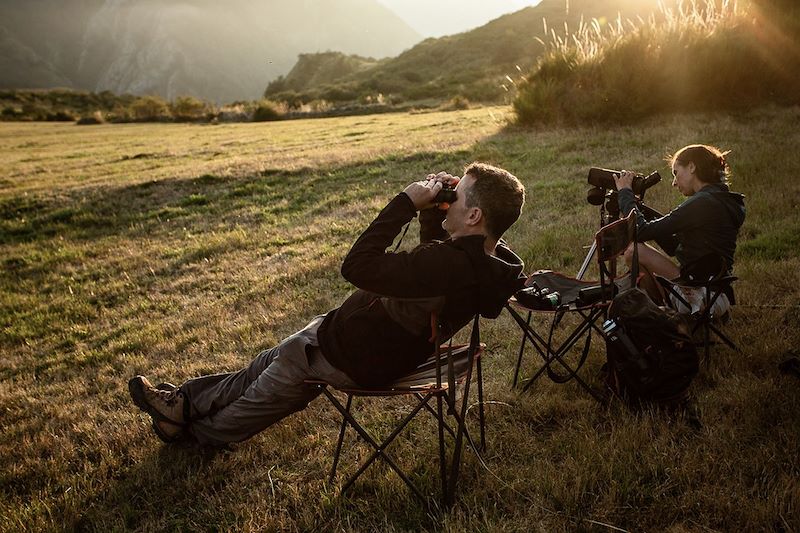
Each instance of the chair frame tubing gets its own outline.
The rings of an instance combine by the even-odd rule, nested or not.
[[[704,308],[692,327],[691,334],[693,337],[698,328],[703,327],[703,333],[704,359],[706,368],[710,367],[710,347],[712,342],[709,334],[712,332],[729,347],[736,352],[740,351],[737,345],[711,322],[711,310],[713,305],[723,293],[722,288],[716,289],[712,291],[711,283],[697,286],[704,288]],[[660,277],[659,281],[664,280],[661,284],[688,309],[691,309],[691,305],[675,288],[676,284],[666,278]]]
[[[443,504],[448,507],[454,504],[462,452],[465,438],[476,454],[485,450],[485,419],[479,334],[479,316],[475,316],[467,354],[467,365],[463,383],[464,388],[460,405],[456,400],[456,380],[452,358],[452,340],[447,350],[447,376],[442,375],[442,355],[439,342],[441,326],[437,334],[436,351],[436,386],[419,392],[401,391],[384,394],[364,394],[364,396],[395,396],[411,394],[417,399],[417,404],[380,443],[368,433],[352,414],[353,397],[362,395],[357,392],[341,391],[348,396],[344,406],[324,383],[318,385],[330,402],[342,416],[342,420],[328,482],[334,483],[346,431],[348,424],[374,451],[347,480],[342,487],[340,493],[347,491],[355,482],[376,460],[381,459],[396,473],[422,503],[426,503],[427,499],[419,488],[402,470],[387,452],[387,448],[415,417],[421,410],[425,410],[437,419],[437,434],[439,442],[439,468]],[[476,446],[466,426],[466,418],[473,367],[477,375],[480,439],[480,447]],[[445,440],[445,432],[452,436],[455,444],[448,464]],[[446,416],[452,416],[455,422],[455,430],[445,420]],[[436,407],[430,405],[435,397]]]
[[[526,320],[508,302],[505,306],[522,331],[522,336],[511,388],[517,387],[525,347],[528,342],[533,346],[545,362],[533,376],[527,379],[521,392],[526,392],[545,371],[554,380],[551,366],[554,361],[559,363],[568,373],[567,377],[557,382],[564,383],[573,379],[594,398],[599,402],[603,402],[603,397],[577,374],[586,356],[593,329],[600,334],[601,339],[606,337],[596,322],[598,318],[606,320],[609,302],[604,300],[590,307],[571,308],[567,310],[557,310],[551,328],[551,338],[546,340],[531,327],[531,322],[533,311],[529,310]],[[591,248],[578,274],[578,279],[581,279],[592,256],[597,253],[601,291],[608,285],[613,285],[616,274],[617,258],[634,242],[631,269],[631,279],[635,286],[639,273],[636,219],[633,211],[628,217],[614,221],[602,227],[596,234]],[[607,254],[600,240],[602,231],[612,225],[621,223],[625,220],[629,228],[629,234],[625,248]],[[560,319],[559,312],[577,312],[584,319],[557,348],[552,347],[552,332]],[[572,368],[563,358],[584,334],[588,335],[583,355],[576,368]]]
[[[580,339],[586,333],[591,334],[591,328],[602,334],[602,330],[597,327],[596,321],[599,316],[604,315],[606,311],[606,307],[597,307],[589,309],[587,315],[582,311],[578,311],[583,318],[582,323],[555,349],[530,326],[532,311],[528,312],[527,321],[511,306],[507,304],[506,308],[522,330],[522,338],[514,373],[512,388],[517,387],[524,352],[527,342],[532,345],[543,360],[543,365],[529,378],[524,383],[522,392],[529,390],[537,379],[548,370],[553,362],[557,362],[568,372],[568,377],[565,381],[573,379],[594,398],[602,402],[602,397],[587,383],[578,374],[578,369],[571,367],[564,359],[566,354]]]

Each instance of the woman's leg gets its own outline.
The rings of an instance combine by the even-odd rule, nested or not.
[[[642,243],[637,243],[637,248],[639,271],[642,275],[640,280],[639,285],[658,305],[666,305],[666,298],[663,290],[661,286],[654,277],[656,274],[671,280],[677,278],[680,274],[680,269],[669,257],[649,245]],[[624,255],[625,261],[628,266],[632,265],[633,257],[633,243],[626,251]]]

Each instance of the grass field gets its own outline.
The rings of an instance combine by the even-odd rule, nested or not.
[[[0,530],[487,531],[608,531],[611,527],[635,531],[800,531],[800,380],[778,373],[777,362],[797,351],[800,336],[800,176],[798,108],[768,108],[735,115],[683,115],[622,127],[525,130],[505,127],[509,108],[233,125],[102,125],[0,123],[0,428]],[[322,400],[228,453],[211,458],[161,445],[127,395],[126,380],[138,373],[178,383],[197,374],[237,369],[259,352],[334,306],[352,290],[337,270],[351,243],[385,203],[409,182],[438,169],[455,173],[472,160],[488,161],[518,174],[529,194],[523,217],[506,236],[528,267],[576,272],[597,224],[597,208],[585,203],[586,173],[590,165],[669,173],[661,157],[690,142],[707,142],[732,150],[733,188],[747,195],[748,212],[737,251],[738,303],[726,330],[740,344],[741,354],[719,346],[693,386],[704,426],[698,430],[655,413],[632,414],[617,403],[603,409],[575,385],[541,382],[525,395],[509,389],[519,335],[507,315],[482,326],[489,353],[485,363],[489,447],[484,466],[467,450],[457,503],[450,512],[423,509],[390,469],[374,468],[344,498],[325,480],[338,430],[335,413]],[[391,449],[428,490],[436,491],[435,442],[425,437],[434,425],[421,423]],[[368,407],[369,427],[379,433],[406,403]],[[648,203],[663,212],[681,200],[665,181],[648,193]],[[595,385],[604,354],[597,341],[583,373]],[[344,451],[349,464],[364,453],[351,438]]]

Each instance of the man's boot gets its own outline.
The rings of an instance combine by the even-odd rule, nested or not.
[[[170,390],[166,387],[155,387],[143,376],[136,376],[130,380],[128,385],[130,394],[134,404],[154,418],[154,428],[158,436],[166,442],[172,442],[180,436],[186,423],[184,415],[184,396],[178,388]]]
[[[173,443],[181,441],[188,435],[185,430],[185,426],[178,426],[169,422],[162,421],[157,419],[152,419],[152,427],[156,435],[162,442],[169,443]],[[173,384],[168,382],[163,382],[155,385],[155,389],[166,391],[176,391],[177,387]]]

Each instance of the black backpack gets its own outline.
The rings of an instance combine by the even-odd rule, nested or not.
[[[603,326],[606,339],[608,367],[607,383],[614,392],[630,404],[653,403],[681,403],[686,397],[688,388],[699,369],[698,355],[683,317],[672,310],[659,307],[641,289],[633,288],[622,292],[613,299],[608,311],[608,319]]]

